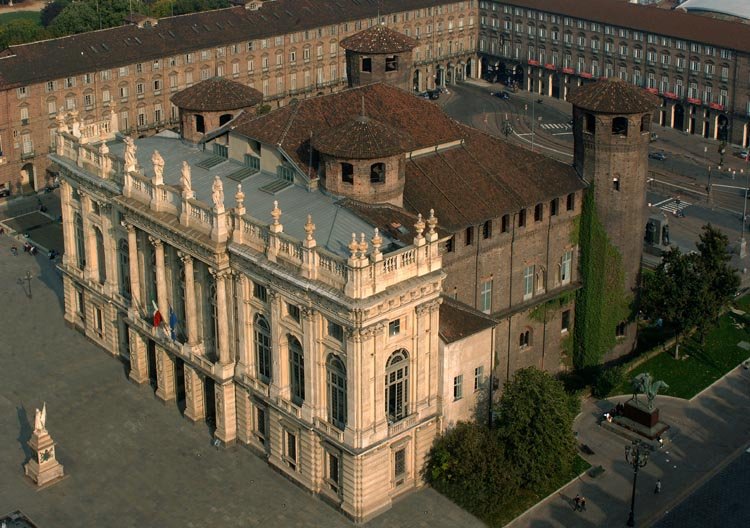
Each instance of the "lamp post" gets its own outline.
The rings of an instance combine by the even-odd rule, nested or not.
[[[633,467],[634,473],[631,500],[631,506],[627,526],[631,527],[635,527],[634,511],[637,476],[639,469],[646,466],[651,448],[639,440],[634,440],[631,445],[625,446],[625,460]]]

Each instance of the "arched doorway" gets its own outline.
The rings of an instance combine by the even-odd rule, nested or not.
[[[451,63],[447,65],[446,72],[446,76],[445,80],[446,84],[451,84],[455,83],[455,66]]]
[[[421,85],[422,87],[421,79],[422,75],[421,70],[417,69],[414,71],[413,80],[413,90],[419,92],[422,91]]]
[[[673,111],[673,128],[681,131],[685,129],[685,109],[681,103],[675,103]]]
[[[551,73],[551,96],[555,98],[561,98],[561,78],[560,74],[556,73]]]
[[[436,72],[435,79],[435,83],[436,87],[440,86],[444,86],[444,81],[445,71],[443,66],[438,66]]]
[[[717,117],[717,121],[716,138],[720,141],[727,141],[729,128],[728,125],[728,119],[725,114],[721,114]]]
[[[464,66],[463,76],[463,80],[472,78],[472,71],[474,67],[474,60],[472,59],[468,59]]]
[[[20,172],[18,183],[20,193],[33,192],[36,188],[35,182],[36,176],[34,166],[32,163],[25,163]]]
[[[523,87],[525,79],[525,73],[523,67],[520,65],[516,65],[513,71],[511,82],[512,85],[517,86]]]

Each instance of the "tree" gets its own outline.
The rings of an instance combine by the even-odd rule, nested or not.
[[[702,290],[698,299],[702,308],[703,316],[697,322],[698,329],[703,343],[707,332],[717,324],[721,312],[733,298],[740,284],[740,278],[734,269],[729,264],[731,257],[728,250],[729,241],[726,235],[709,224],[705,225],[697,243],[700,280]]]
[[[437,439],[429,455],[425,471],[425,478],[437,491],[449,497],[458,504],[489,522],[509,506],[519,489],[519,482],[517,472],[507,458],[497,433],[480,424],[464,422],[460,422]]]
[[[662,260],[654,273],[644,276],[641,300],[641,311],[648,317],[654,320],[660,319],[674,328],[677,342],[676,355],[678,355],[680,340],[684,333],[698,323],[702,315],[702,310],[699,299],[703,288],[700,282],[700,262],[697,254],[683,254],[677,247],[673,247],[663,255]]]
[[[55,0],[52,2],[47,3],[41,11],[40,18],[41,23],[44,27],[48,27],[52,22],[63,10],[66,7],[70,4],[72,0]]]
[[[33,21],[26,19],[19,19],[0,26],[0,49],[4,49],[12,45],[28,42],[45,38],[45,30]]]
[[[574,409],[562,383],[556,380],[548,373],[533,367],[518,370],[510,382],[505,385],[502,396],[496,408],[497,424],[497,434],[505,449],[505,455],[519,471],[521,487],[537,492],[544,492],[552,480],[571,471],[575,456],[576,444],[572,429]]]

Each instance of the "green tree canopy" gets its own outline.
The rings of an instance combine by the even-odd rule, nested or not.
[[[566,392],[562,383],[553,378],[550,374],[530,366],[516,372],[512,380],[506,384],[496,410],[498,436],[504,446],[507,457],[519,471],[521,487],[540,492],[553,479],[571,470],[575,454],[576,444],[572,430],[575,406],[571,405],[570,396]]]
[[[6,24],[0,25],[0,50],[9,46],[46,38],[46,34],[45,30],[32,20],[23,19],[14,20]]]

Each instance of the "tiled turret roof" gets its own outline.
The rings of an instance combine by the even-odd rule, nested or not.
[[[644,90],[618,78],[608,78],[578,87],[571,92],[567,99],[573,105],[592,112],[614,114],[631,114],[650,112],[659,104],[658,99],[655,95],[649,93]]]
[[[360,53],[372,53],[376,54],[397,53],[412,50],[419,44],[416,40],[401,33],[392,30],[381,24],[378,24],[342,40],[340,44],[344,49]]]
[[[350,120],[340,126],[331,128],[320,135],[312,139],[313,147],[321,153],[343,159],[371,159],[391,156],[408,151],[411,143],[404,134],[393,128],[369,117],[362,115]]]
[[[171,102],[181,109],[200,111],[217,111],[242,109],[254,106],[262,102],[263,97],[262,93],[255,89],[237,82],[219,77],[215,77],[200,82],[177,93],[170,98]]]

